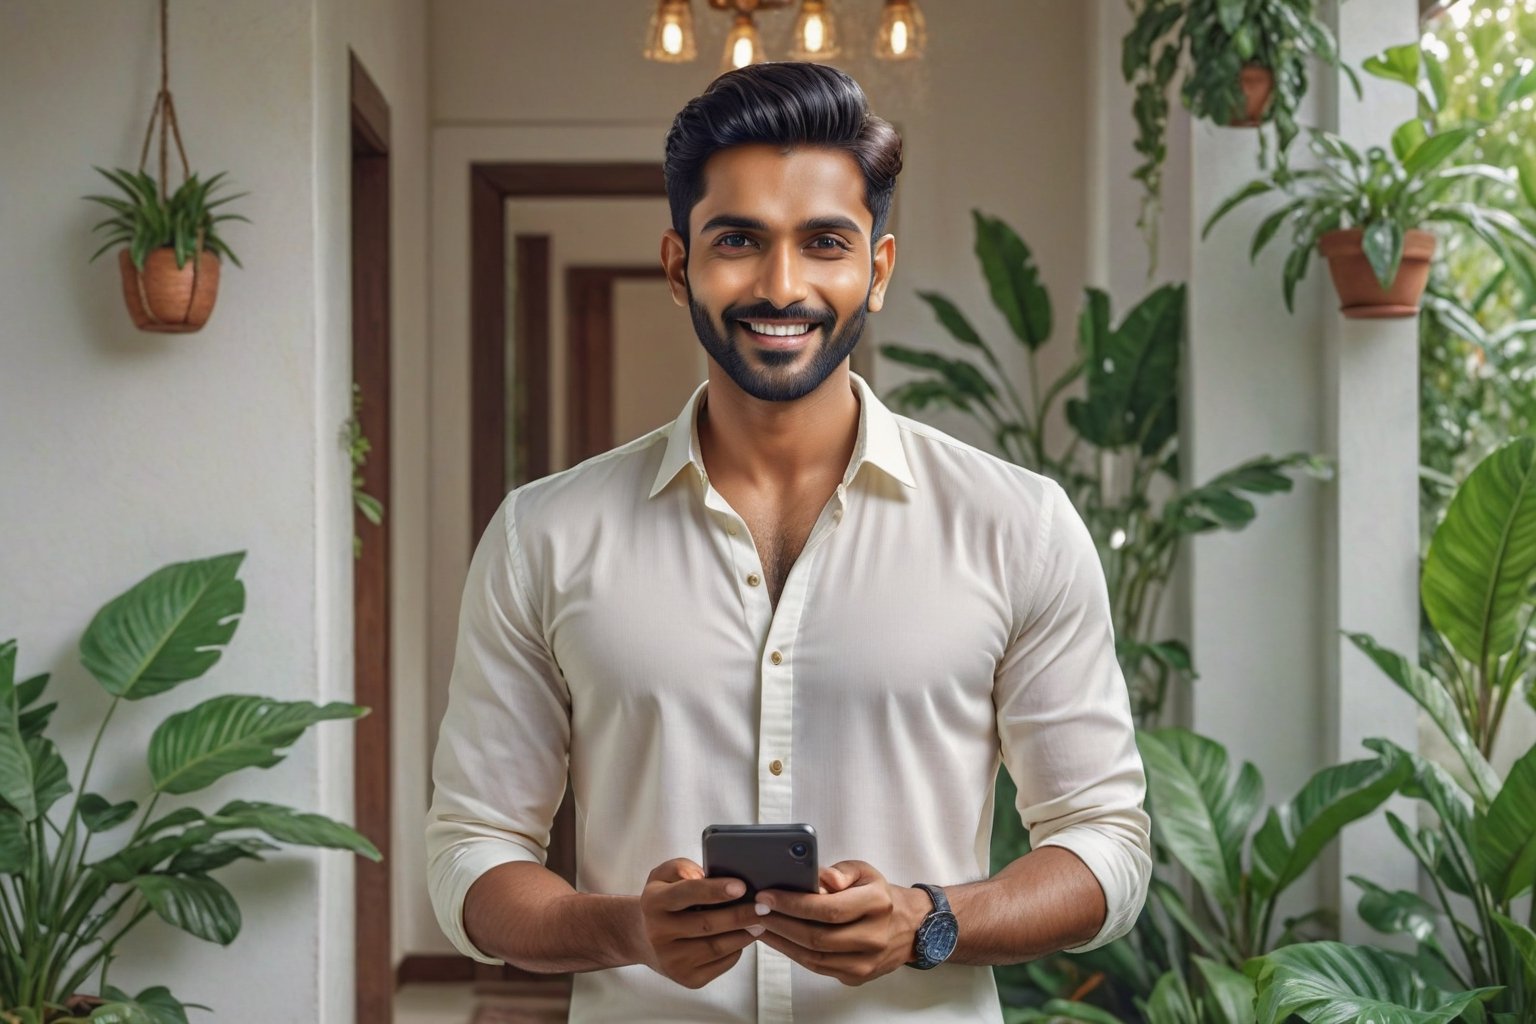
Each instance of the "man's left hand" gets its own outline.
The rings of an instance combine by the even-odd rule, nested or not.
[[[878,870],[863,861],[844,861],[821,870],[820,879],[824,892],[813,894],[769,889],[758,893],[755,901],[770,910],[760,920],[767,930],[758,940],[812,971],[838,980],[847,985],[861,985],[896,970],[913,959],[916,930],[933,906],[930,897],[922,890],[890,884]]]

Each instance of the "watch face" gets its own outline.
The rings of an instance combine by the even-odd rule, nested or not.
[[[958,936],[957,921],[953,914],[941,912],[932,915],[922,928],[921,947],[923,959],[934,962],[942,962],[952,954],[957,943]]]

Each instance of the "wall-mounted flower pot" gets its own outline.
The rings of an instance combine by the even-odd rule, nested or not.
[[[140,330],[163,333],[188,333],[198,331],[208,320],[215,304],[220,276],[220,258],[205,248],[182,267],[177,267],[174,249],[168,246],[150,250],[142,273],[135,267],[127,249],[118,252],[124,299],[133,322]]]
[[[1260,125],[1274,90],[1275,81],[1273,73],[1270,69],[1257,64],[1249,64],[1240,70],[1239,83],[1245,99],[1244,115],[1233,119],[1231,127],[1256,127]]]
[[[1403,255],[1398,272],[1390,288],[1382,288],[1364,252],[1362,245],[1363,229],[1353,228],[1326,232],[1319,238],[1319,250],[1328,261],[1333,282],[1341,300],[1341,311],[1346,318],[1395,318],[1416,316],[1419,311],[1419,301],[1428,281],[1430,261],[1436,246],[1435,236],[1426,230],[1410,229],[1405,233]]]

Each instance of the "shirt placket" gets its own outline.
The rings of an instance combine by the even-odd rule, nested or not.
[[[758,790],[757,823],[788,823],[792,821],[794,782],[793,731],[794,705],[794,644],[806,606],[816,549],[842,519],[846,498],[846,485],[841,485],[818,519],[785,583],[776,609],[771,601],[756,546],[744,521],[712,487],[701,469],[706,505],[721,516],[742,599],[747,624],[759,653],[759,717],[757,774]],[[766,945],[756,945],[758,1024],[793,1024],[790,958]]]

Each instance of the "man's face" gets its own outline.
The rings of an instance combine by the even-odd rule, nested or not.
[[[807,146],[785,152],[773,146],[753,145],[727,149],[712,156],[703,168],[705,195],[691,212],[688,252],[674,230],[665,234],[662,254],[675,300],[688,305],[696,332],[707,353],[742,391],[762,401],[789,402],[813,392],[848,358],[862,336],[867,313],[880,310],[894,260],[894,238],[889,235],[872,244],[872,215],[864,204],[864,177],[851,153]]]

